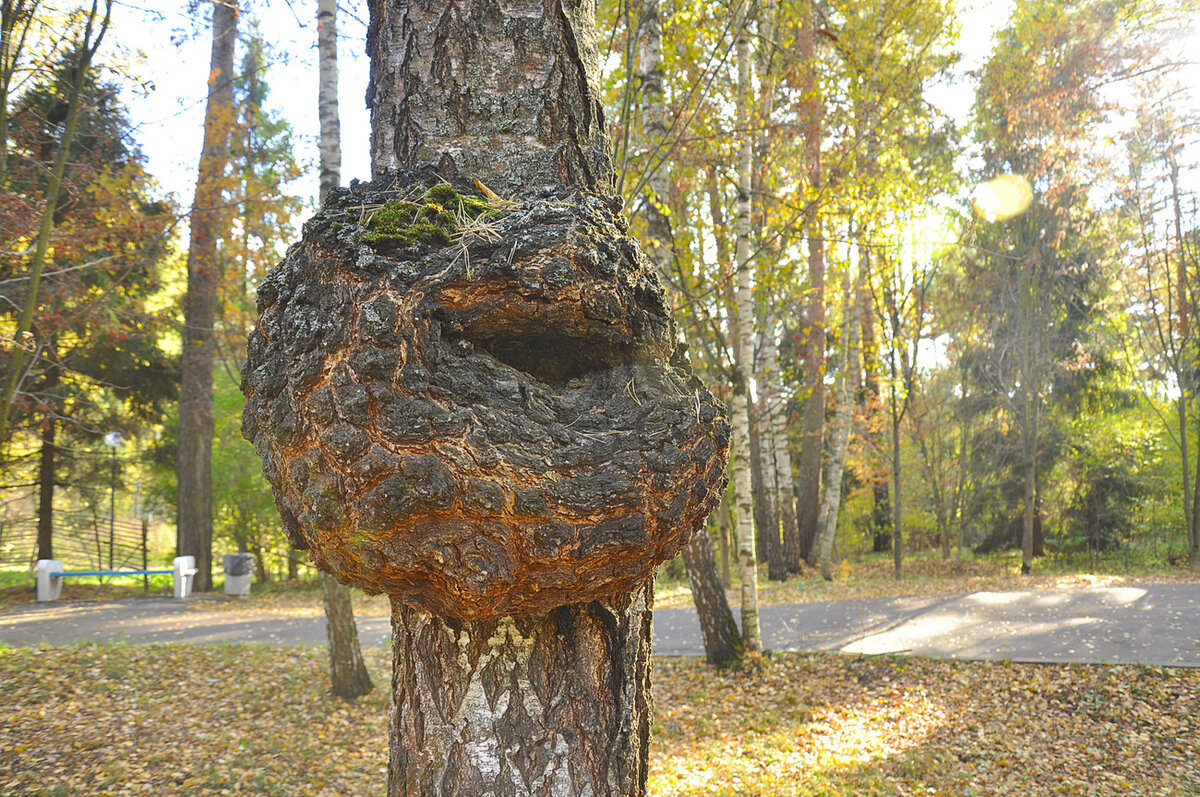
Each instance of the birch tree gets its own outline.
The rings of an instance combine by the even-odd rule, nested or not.
[[[754,363],[754,307],[752,286],[751,227],[752,136],[743,132],[739,149],[737,217],[735,322],[737,375],[731,406],[732,452],[737,510],[739,573],[741,584],[741,611],[743,642],[747,653],[758,653],[761,649],[757,594],[757,560],[753,497],[751,486],[750,405],[749,395]],[[749,40],[749,0],[739,4],[735,23],[737,74],[737,129],[744,132],[749,127],[751,95],[751,66]]]
[[[323,205],[330,191],[340,186],[341,149],[340,144],[340,121],[338,108],[337,21],[337,0],[318,0],[317,19],[318,43],[318,114],[320,126],[319,146],[320,162],[320,200]],[[349,588],[328,573],[320,572],[330,656],[331,691],[337,697],[352,700],[370,692],[373,686],[362,657]]]

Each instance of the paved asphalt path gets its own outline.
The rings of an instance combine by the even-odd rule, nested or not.
[[[792,651],[837,651],[850,654],[908,653],[933,657],[1034,662],[1135,663],[1200,668],[1200,583],[1132,586],[1091,586],[933,597],[851,600],[765,607],[760,611],[765,648]],[[98,603],[23,604],[0,612],[0,643],[11,646],[121,640],[131,643],[166,642],[214,643],[325,644],[324,617],[297,617],[214,609],[211,598],[200,597],[184,602],[163,598],[146,598]],[[662,655],[703,655],[697,615],[690,609],[656,610],[654,620],[655,652]],[[390,621],[383,617],[358,617],[360,637],[366,645],[387,645]]]

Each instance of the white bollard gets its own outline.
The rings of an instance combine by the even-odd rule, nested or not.
[[[194,577],[197,571],[195,567],[195,556],[179,556],[173,560],[173,596],[177,599],[185,598],[191,595],[193,586]]]
[[[59,560],[37,560],[36,571],[36,580],[37,602],[56,601],[60,596],[64,579],[51,577],[51,573],[64,572],[65,568],[64,563]]]

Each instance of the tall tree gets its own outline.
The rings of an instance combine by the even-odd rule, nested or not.
[[[318,110],[320,125],[319,151],[320,155],[320,201],[324,203],[330,191],[340,185],[341,148],[337,90],[338,83],[337,46],[337,0],[318,0],[317,20],[319,77]],[[373,687],[362,656],[349,588],[330,574],[321,572],[321,581],[330,653],[331,691],[336,696],[350,701],[368,693]]]
[[[598,55],[592,5],[473,3],[450,9],[401,0],[371,1],[369,37],[373,183],[336,192],[259,294],[260,320],[252,337],[243,384],[248,398],[243,430],[260,450],[290,537],[324,568],[392,597],[393,661],[388,794],[580,793],[644,795],[650,722],[649,655],[653,568],[678,551],[711,510],[725,481],[727,423],[688,365],[650,267],[624,230],[598,93]]]
[[[204,128],[204,139],[190,221],[190,238],[187,262],[187,291],[185,296],[177,467],[177,549],[180,555],[194,555],[197,565],[196,590],[211,590],[213,510],[212,472],[213,406],[213,370],[217,352],[214,325],[219,299],[221,271],[218,259],[218,242],[227,235],[228,214],[224,205],[223,192],[233,120],[234,57],[239,11],[235,0],[214,0],[212,22],[213,37]]]
[[[13,344],[0,403],[0,445],[5,445],[9,435],[9,419],[14,399],[23,378],[27,376],[26,370],[32,337],[30,332],[34,314],[39,302],[39,286],[45,264],[51,248],[51,239],[58,216],[58,204],[68,157],[78,122],[83,88],[93,57],[103,41],[111,18],[112,0],[105,0],[102,13],[100,0],[94,0],[74,46],[74,54],[77,64],[69,90],[62,137],[45,187],[44,202],[33,253],[28,266],[28,283],[13,337]],[[9,50],[3,54],[8,60],[12,47],[10,30],[3,44]],[[7,8],[9,16],[15,18],[18,9]],[[11,61],[4,65],[6,76],[11,70]]]
[[[741,637],[718,573],[707,527],[702,527],[695,532],[683,550],[683,557],[703,636],[707,662],[716,665],[725,665],[739,658],[742,650]],[[663,80],[663,21],[661,5],[658,0],[646,0],[642,3],[638,22],[639,58],[643,105],[643,136],[652,153],[665,152],[668,146]],[[652,165],[642,205],[646,220],[647,253],[674,302],[678,296],[674,276],[677,271],[674,238],[668,202],[668,172],[665,158]]]
[[[1088,199],[1087,176],[1091,133],[1105,116],[1101,90],[1120,54],[1109,37],[1117,14],[1111,5],[1042,0],[1018,9],[981,74],[976,107],[977,137],[983,142],[984,177],[993,177],[976,195],[976,208],[985,221],[977,227],[978,244],[968,251],[973,292],[989,322],[986,342],[975,353],[974,375],[1019,429],[1022,516],[1019,524],[1023,574],[1031,572],[1035,548],[1039,463],[1047,400],[1061,400],[1066,391],[1050,389],[1068,369],[1089,373],[1086,334],[1095,303],[1105,290],[1100,271],[1110,256]]]
[[[809,274],[808,294],[804,316],[804,362],[807,392],[804,407],[801,454],[798,475],[797,517],[800,552],[810,564],[815,563],[826,411],[825,384],[826,319],[825,308],[825,241],[822,228],[821,205],[817,200],[824,188],[822,153],[822,130],[823,106],[818,77],[817,41],[820,18],[816,3],[810,0],[805,9],[804,27],[797,39],[800,78],[801,132],[804,143],[805,194],[808,200],[804,222]]]
[[[151,181],[118,98],[119,86],[99,79],[95,68],[79,76],[77,56],[70,52],[42,81],[36,78],[13,107],[12,141],[14,153],[5,187],[6,198],[14,203],[41,194],[55,154],[64,146],[69,153],[61,181],[53,250],[43,275],[40,302],[31,322],[33,348],[12,414],[13,426],[32,425],[40,436],[38,523],[38,558],[53,558],[53,523],[56,486],[71,482],[70,472],[77,459],[76,452],[97,441],[98,433],[119,427],[127,436],[139,425],[157,419],[164,402],[175,396],[175,369],[158,344],[162,319],[147,310],[147,297],[155,292],[160,264],[173,218],[168,205],[150,200]],[[7,247],[0,251],[0,295],[6,308],[19,306],[24,257]],[[70,142],[61,140],[72,89],[78,83],[81,89],[75,130]],[[7,214],[5,236],[21,237],[21,224],[33,225],[34,215]]]
[[[738,157],[735,324],[737,373],[730,410],[731,414],[735,491],[737,507],[739,575],[741,584],[741,613],[743,641],[746,652],[756,654],[761,650],[757,589],[757,556],[751,476],[751,448],[750,387],[754,364],[754,308],[752,287],[751,224],[752,136],[742,134]],[[751,101],[751,65],[749,41],[749,0],[743,0],[738,7],[734,30],[737,68],[737,129],[744,131],[749,127]]]

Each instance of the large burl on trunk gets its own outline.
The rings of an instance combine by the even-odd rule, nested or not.
[[[324,210],[305,225],[304,238],[259,288],[260,317],[246,361],[244,430],[263,458],[290,541],[323,568],[371,593],[383,592],[435,614],[470,620],[543,613],[560,605],[627,594],[645,582],[658,564],[676,555],[712,508],[725,481],[727,426],[715,401],[688,366],[649,263],[623,231],[625,223],[610,198],[564,190],[514,203],[491,203],[407,176],[331,193]],[[414,201],[396,201],[396,184]]]
[[[645,791],[650,715],[651,576],[656,565],[679,552],[724,490],[729,428],[720,409],[688,365],[652,269],[626,230],[613,187],[600,103],[593,5],[589,0],[369,0],[373,182],[334,192],[259,292],[261,320],[253,334],[243,382],[247,395],[244,430],[261,455],[289,536],[327,573],[393,599],[393,678],[388,795],[642,795]],[[501,199],[476,185],[477,179],[512,199]]]

